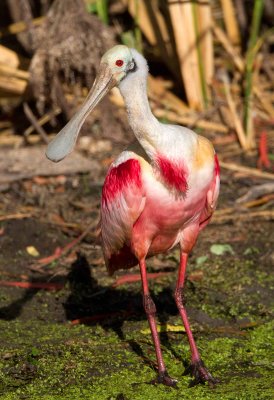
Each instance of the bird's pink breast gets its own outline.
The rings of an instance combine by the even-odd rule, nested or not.
[[[217,156],[215,159],[215,167],[211,163],[212,169],[208,168],[208,173],[200,175],[189,175],[183,164],[174,163],[163,157],[159,157],[157,166],[161,174],[162,180],[157,179],[153,168],[146,168],[136,159],[130,159],[116,166],[112,166],[107,175],[102,192],[102,235],[108,269],[111,273],[120,268],[128,268],[136,264],[137,260],[144,257],[164,252],[173,247],[180,239],[180,232],[190,224],[196,223],[199,228],[200,219],[203,223],[208,220],[207,211],[207,201],[211,204],[215,201],[214,198],[208,200],[208,193],[211,189],[211,185],[215,186],[215,180],[220,172]],[[181,192],[183,196],[178,196],[171,191],[172,187]],[[184,232],[184,241],[188,243],[188,239]]]
[[[165,190],[147,194],[145,208],[139,218],[134,225],[132,243],[137,254],[141,255],[146,252],[150,255],[152,255],[164,252],[171,248],[176,242],[179,233],[183,228],[193,217],[196,213],[199,214],[204,205],[206,193],[197,198],[193,198],[185,200],[181,198],[177,200]],[[149,243],[149,250],[147,247],[147,243]]]

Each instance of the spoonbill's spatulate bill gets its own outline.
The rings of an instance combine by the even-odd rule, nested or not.
[[[214,379],[203,364],[192,334],[183,300],[183,291],[188,255],[194,246],[200,231],[209,223],[216,206],[220,183],[218,159],[210,142],[205,138],[184,127],[160,123],[153,115],[150,109],[146,91],[148,68],[147,63],[143,56],[133,49],[120,45],[109,50],[102,58],[98,75],[86,100],[78,112],[49,145],[46,157],[56,162],[61,160],[72,151],[82,125],[87,115],[113,86],[118,86],[126,104],[129,122],[137,140],[112,163],[105,180],[102,192],[100,225],[102,246],[106,265],[111,274],[119,268],[127,269],[139,264],[142,282],[144,308],[147,315],[156,352],[158,367],[157,382],[172,386],[176,384],[176,380],[168,375],[162,355],[156,324],[156,308],[149,291],[146,268],[146,258],[165,252],[179,244],[181,257],[174,297],[186,331],[191,351],[191,369],[196,381],[214,383]]]

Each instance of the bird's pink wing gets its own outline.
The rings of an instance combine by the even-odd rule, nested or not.
[[[111,274],[116,270],[120,268],[128,268],[137,264],[137,260],[130,250],[130,240],[133,226],[144,208],[145,202],[145,198],[142,184],[141,167],[140,163],[137,159],[131,158],[117,165],[111,167],[105,180],[102,192],[101,213],[101,234],[103,251],[107,268]]]
[[[215,153],[215,158],[214,162],[215,162],[214,174],[212,182],[210,187],[207,193],[206,203],[203,211],[200,218],[200,230],[202,229],[209,223],[215,209],[216,209],[220,186],[220,168],[218,158],[216,154]]]

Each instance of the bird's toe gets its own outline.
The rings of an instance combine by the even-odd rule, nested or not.
[[[193,385],[199,384],[200,383],[204,384],[204,383],[208,382],[209,385],[213,387],[214,386],[218,383],[218,380],[213,377],[209,372],[205,366],[202,360],[199,361],[191,363],[191,367],[190,368],[192,376],[193,374],[194,380]]]
[[[175,379],[170,377],[167,372],[161,372],[163,373],[159,373],[156,379],[151,382],[154,384],[158,384],[160,383],[166,385],[166,386],[175,387],[177,386],[177,382],[179,382]]]

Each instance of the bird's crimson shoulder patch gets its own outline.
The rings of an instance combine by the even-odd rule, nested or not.
[[[188,190],[187,177],[188,173],[186,168],[183,162],[178,160],[173,161],[162,155],[158,155],[156,158],[156,165],[157,165],[162,177],[166,184],[180,192],[184,193]]]
[[[130,159],[118,165],[111,168],[108,173],[105,180],[102,191],[102,204],[106,205],[116,197],[120,193],[122,193],[125,188],[131,185],[137,187],[141,187],[141,169],[139,161],[135,159]]]

